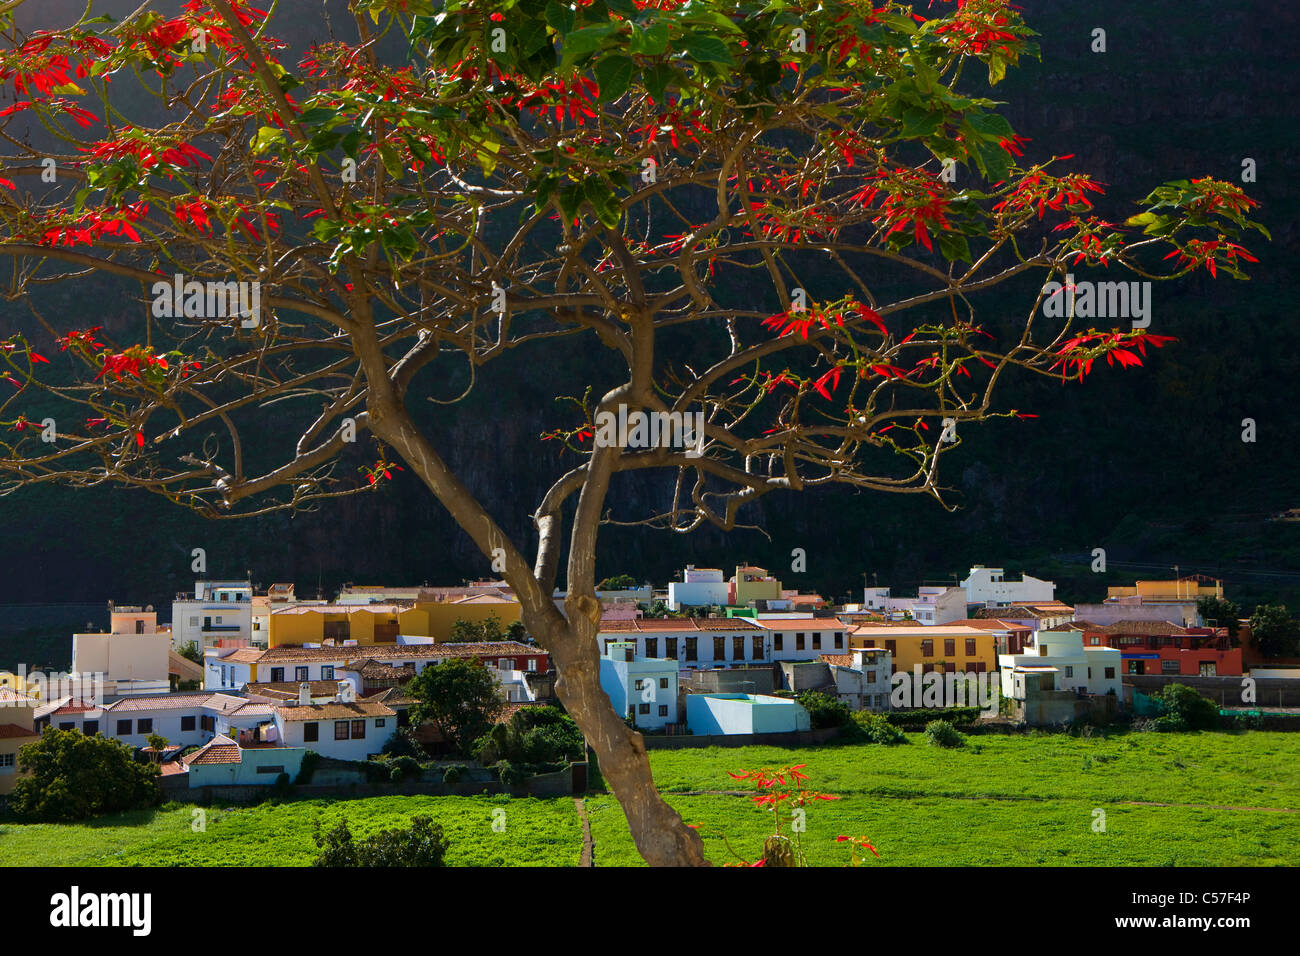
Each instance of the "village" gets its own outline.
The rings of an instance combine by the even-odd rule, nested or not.
[[[822,596],[791,590],[764,568],[741,565],[732,573],[689,565],[665,588],[636,584],[597,591],[602,610],[598,636],[601,684],[615,710],[653,746],[681,747],[775,743],[817,744],[836,736],[804,703],[829,699],[856,713],[979,710],[968,718],[1012,727],[1059,728],[1156,713],[1162,688],[1181,682],[1211,700],[1223,716],[1267,717],[1286,730],[1300,711],[1300,669],[1293,660],[1265,661],[1254,646],[1247,621],[1207,620],[1203,610],[1225,599],[1221,581],[1195,575],[1110,588],[1102,602],[1069,604],[1057,599],[1055,583],[1025,574],[1015,581],[997,567],[977,566],[953,586],[924,586],[907,596],[879,586],[864,588],[861,602],[831,605]],[[446,587],[345,586],[333,597],[298,598],[291,583],[256,589],[250,580],[204,580],[174,599],[168,624],[153,607],[109,605],[107,630],[72,635],[72,669],[66,673],[0,671],[0,800],[22,775],[19,751],[48,728],[116,739],[157,764],[164,790],[173,800],[229,788],[271,787],[323,759],[339,770],[389,752],[403,734],[432,754],[448,753],[448,736],[436,721],[413,722],[412,681],[429,666],[460,658],[481,665],[495,682],[501,721],[523,708],[558,704],[551,656],[528,636],[513,590],[501,580]],[[564,775],[559,792],[582,789],[586,773]]]

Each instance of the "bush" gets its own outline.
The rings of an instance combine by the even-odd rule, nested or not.
[[[933,720],[925,726],[925,734],[930,745],[946,748],[956,748],[965,746],[966,738],[947,720]]]
[[[418,760],[428,760],[429,756],[415,739],[409,726],[399,729],[385,744],[381,751],[383,755],[391,757],[410,757]]]
[[[454,765],[447,768],[444,773],[443,780],[445,784],[452,785],[459,782],[468,768],[464,765]]]
[[[46,726],[38,742],[23,746],[18,753],[19,770],[31,775],[18,778],[10,799],[10,808],[17,818],[31,822],[75,822],[98,815],[155,806],[161,802],[156,765],[137,761],[131,747],[116,740],[97,735],[88,738],[79,730],[61,730]]]
[[[442,867],[449,844],[440,826],[427,816],[414,816],[410,828],[386,830],[359,841],[354,839],[345,819],[328,832],[321,834],[319,819],[314,827],[314,840],[320,852],[312,865],[326,867]]]
[[[959,728],[969,727],[977,720],[981,712],[979,707],[954,707],[944,708],[894,710],[882,715],[893,725],[911,730],[921,730],[932,720],[944,720]]]
[[[389,760],[389,765],[391,769],[390,775],[392,780],[397,781],[408,778],[418,779],[422,770],[418,761],[412,756],[400,756]]]
[[[818,729],[834,727],[842,727],[852,722],[852,711],[836,697],[819,692],[809,691],[797,695],[795,700],[809,712],[811,729]]]
[[[319,763],[320,756],[317,752],[308,750],[304,755],[301,763],[299,772],[293,783],[297,785],[305,785],[310,784],[312,778],[315,770]]]
[[[1165,686],[1158,697],[1164,708],[1164,714],[1157,722],[1157,729],[1170,731],[1207,730],[1219,728],[1219,718],[1218,707],[1191,687],[1183,684],[1174,683]],[[1166,717],[1171,718],[1166,726],[1158,726]]]
[[[868,742],[889,746],[907,743],[906,734],[899,728],[890,723],[883,714],[867,712],[854,713],[854,721]]]
[[[511,788],[522,787],[529,775],[524,767],[515,765],[507,760],[501,760],[497,765],[498,773],[502,785]]]
[[[509,721],[498,724],[474,743],[471,754],[486,766],[502,761],[520,764],[553,764],[581,758],[585,751],[585,740],[572,718],[553,707],[524,707],[514,713]]]

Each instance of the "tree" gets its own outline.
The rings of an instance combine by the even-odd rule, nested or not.
[[[196,641],[190,641],[182,648],[177,652],[183,657],[199,665],[204,665],[205,661],[203,648],[200,647]]]
[[[509,624],[506,630],[506,638],[511,641],[522,643],[526,642],[528,638],[527,630],[524,624],[520,621],[514,621]]]
[[[1285,605],[1258,605],[1250,617],[1251,636],[1252,642],[1262,655],[1267,658],[1288,657],[1300,653],[1300,623],[1290,616]]]
[[[51,482],[144,488],[216,519],[315,506],[332,497],[380,490],[408,467],[515,590],[525,627],[557,665],[557,692],[597,755],[641,854],[652,864],[702,864],[700,838],[656,793],[642,741],[611,708],[599,682],[596,541],[604,523],[640,523],[674,532],[749,526],[747,507],[770,494],[836,485],[946,499],[938,465],[980,421],[1033,416],[995,401],[995,385],[1013,373],[1077,382],[1095,365],[1133,367],[1170,338],[1111,322],[1125,287],[1078,288],[1073,271],[1100,265],[1159,280],[1200,268],[1241,278],[1252,201],[1236,185],[1207,178],[1159,185],[1122,226],[1092,212],[1103,187],[1058,157],[1025,158],[1027,145],[979,88],[1037,50],[1020,15],[1003,0],[973,0],[929,19],[901,3],[632,0],[585,4],[353,0],[355,35],[318,46],[297,64],[280,62],[270,17],[241,0],[193,0],[174,19],[146,10],[108,28],[92,19],[17,40],[0,54],[0,75],[23,93],[2,121],[60,137],[50,149],[6,128],[0,252],[16,260],[9,296],[95,272],[142,284],[148,328],[135,341],[114,342],[99,327],[38,315],[62,354],[53,362],[22,334],[2,342],[8,395],[1,399],[0,490]],[[446,461],[419,410],[464,396],[447,384],[468,367],[470,388],[493,388],[492,369],[517,350],[557,356],[559,344],[582,360],[566,370],[537,360],[538,377],[574,414],[550,432],[557,478],[532,512],[535,540],[513,541]],[[124,102],[131,70],[145,74],[160,96],[166,119]],[[664,475],[663,504],[621,492],[641,470]],[[563,615],[551,599],[562,564],[568,589]],[[260,410],[274,402],[276,429],[258,428]]]
[[[19,770],[28,775],[18,778],[10,799],[13,812],[22,819],[34,822],[74,822],[105,814],[154,806],[161,800],[156,766],[136,761],[131,747],[118,741],[98,735],[88,737],[77,730],[59,730],[46,726],[38,742],[24,745],[18,752]]]
[[[596,590],[600,591],[607,590],[616,590],[633,589],[637,588],[638,584],[637,580],[632,575],[624,573],[606,578],[596,585]]]
[[[1211,596],[1204,596],[1197,599],[1197,611],[1201,618],[1207,625],[1213,620],[1215,626],[1227,628],[1228,635],[1234,646],[1238,644],[1238,633],[1240,628],[1241,608],[1237,603]]]
[[[453,625],[450,632],[450,641],[455,642],[499,642],[507,639],[507,632],[502,629],[500,622],[494,614],[481,621],[470,621],[463,619],[458,619]]]
[[[1219,727],[1218,706],[1188,685],[1173,683],[1163,688],[1157,698],[1163,704],[1164,712],[1156,721],[1156,729],[1177,731],[1186,730],[1209,730]]]
[[[425,815],[412,816],[410,828],[385,830],[358,841],[353,836],[345,818],[327,832],[322,833],[319,819],[314,824],[313,840],[320,851],[313,866],[333,867],[441,867],[450,842],[443,834],[441,826]]]
[[[425,667],[407,686],[407,693],[418,701],[410,713],[416,725],[431,720],[461,756],[469,756],[474,742],[492,727],[503,707],[499,685],[488,669],[474,658],[450,658]]]
[[[475,757],[487,766],[504,759],[513,764],[536,765],[579,759],[585,751],[585,742],[576,723],[559,709],[551,706],[530,706],[519,709],[506,721],[495,726],[474,744]]]
[[[147,743],[156,753],[158,760],[161,760],[162,753],[168,745],[169,741],[165,736],[155,733],[150,733],[146,739]]]

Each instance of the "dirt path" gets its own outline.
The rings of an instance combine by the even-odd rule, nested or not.
[[[583,834],[583,843],[579,866],[587,868],[594,868],[594,843],[592,838],[589,820],[586,813],[584,800],[580,797],[574,797],[575,807],[581,819]]]

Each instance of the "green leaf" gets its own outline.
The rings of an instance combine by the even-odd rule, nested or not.
[[[594,69],[599,87],[599,95],[602,102],[612,102],[620,98],[628,89],[636,66],[631,58],[618,54],[612,54],[599,61]]]
[[[620,24],[610,22],[583,28],[565,35],[563,41],[563,51],[564,59],[570,62],[598,50],[601,46],[604,39],[620,28]]]
[[[667,86],[680,74],[666,64],[660,63],[652,66],[645,70],[643,74],[643,81],[647,91],[657,104],[663,104],[665,100],[665,91]]]
[[[667,51],[669,40],[669,32],[667,23],[659,21],[646,28],[634,23],[632,27],[632,35],[630,50],[631,54],[654,55],[661,55]]]
[[[605,4],[608,9],[626,18],[632,18],[637,16],[640,12],[633,0],[605,0]]]
[[[251,151],[255,154],[260,154],[268,150],[273,143],[282,142],[284,138],[283,130],[269,126],[262,126],[251,143]]]
[[[545,20],[562,37],[567,36],[573,29],[575,21],[575,13],[572,7],[558,3],[554,0],[549,0],[545,9]]]
[[[716,37],[698,34],[690,34],[684,38],[683,44],[689,58],[698,63],[711,62],[729,66],[734,65],[734,59],[730,51],[724,42]]]
[[[967,239],[959,233],[943,232],[937,236],[941,253],[948,261],[963,261],[968,263],[973,262]]]
[[[570,223],[575,217],[578,208],[583,199],[583,189],[581,185],[570,182],[561,188],[558,199],[565,224]]]
[[[994,55],[990,59],[988,65],[990,86],[995,85],[1005,77],[1006,73],[1006,62],[1002,57]]]

